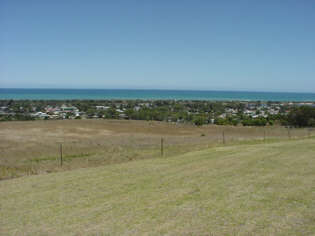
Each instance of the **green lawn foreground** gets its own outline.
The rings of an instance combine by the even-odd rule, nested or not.
[[[306,139],[277,142],[266,144],[241,145],[211,148],[174,157],[135,161],[103,167],[80,169],[72,171],[25,177],[10,180],[0,181],[0,235],[315,235],[315,139]]]

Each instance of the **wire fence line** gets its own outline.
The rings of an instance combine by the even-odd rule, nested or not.
[[[227,127],[212,133],[200,133],[200,135],[185,135],[179,136],[173,135],[145,135],[139,136],[135,135],[111,137],[107,137],[103,139],[71,140],[64,138],[52,143],[37,143],[22,151],[17,146],[15,151],[2,148],[0,162],[0,179],[15,177],[27,174],[37,174],[45,172],[51,172],[110,164],[142,159],[166,157],[220,145],[231,145],[244,142],[267,142],[281,140],[291,140],[303,138],[311,138],[315,130],[308,128],[255,128],[247,130],[243,134]]]

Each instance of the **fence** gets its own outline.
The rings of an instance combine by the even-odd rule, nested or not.
[[[277,127],[268,127],[264,128],[254,127],[246,129],[242,129],[242,127],[223,127],[216,127],[206,132],[201,127],[199,135],[167,135],[145,134],[130,135],[125,134],[104,136],[104,138],[99,138],[76,139],[64,136],[56,141],[45,142],[40,139],[33,141],[31,140],[23,145],[14,146],[7,148],[1,146],[0,171],[0,179],[44,172],[51,172],[68,169],[96,166],[142,159],[152,158],[167,157],[219,145],[229,145],[246,141],[247,143],[251,141],[256,142],[268,142],[278,140],[305,138],[311,138],[313,134],[313,129],[304,129]]]

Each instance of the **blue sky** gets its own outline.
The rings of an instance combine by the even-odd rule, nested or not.
[[[34,1],[1,0],[0,5],[0,87],[24,88],[115,88],[160,89],[237,90],[310,92],[315,92],[315,0],[302,0],[227,1],[189,0],[127,0],[98,0],[83,1],[75,0]]]

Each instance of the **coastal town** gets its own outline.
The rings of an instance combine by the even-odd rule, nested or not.
[[[122,119],[145,120],[153,120],[180,123],[193,123],[197,125],[209,124],[228,125],[236,125],[240,124],[247,125],[272,125],[276,122],[283,122],[285,118],[294,107],[306,106],[315,108],[315,102],[270,102],[228,101],[197,101],[155,100],[150,101],[144,100],[75,100],[69,101],[13,100],[0,100],[0,121],[21,120],[31,120],[42,119],[46,120],[61,119]]]

